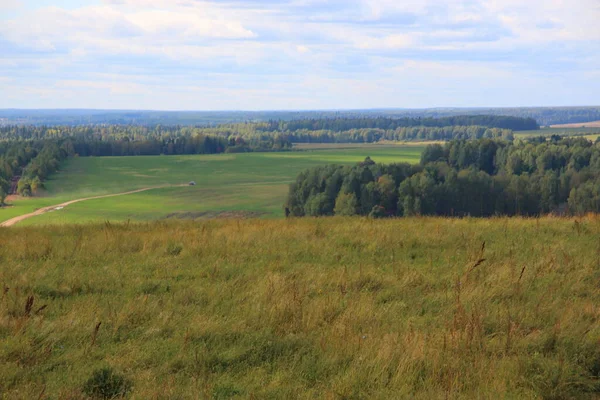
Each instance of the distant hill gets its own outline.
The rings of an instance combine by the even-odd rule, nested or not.
[[[393,118],[438,118],[465,115],[498,115],[535,119],[540,126],[562,124],[583,123],[600,120],[600,106],[585,107],[485,108],[452,108],[340,110],[290,111],[154,111],[132,110],[97,110],[75,109],[52,110],[48,109],[40,110],[8,109],[0,110],[0,125],[85,125],[89,124],[178,125],[211,126],[227,123],[279,120],[286,121],[309,119],[378,117]]]

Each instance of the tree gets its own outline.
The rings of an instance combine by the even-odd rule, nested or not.
[[[335,215],[346,216],[352,216],[357,214],[358,206],[358,202],[355,193],[345,193],[341,192],[336,199],[334,213],[335,211]]]
[[[372,210],[374,206],[379,205],[380,199],[379,191],[375,182],[370,182],[362,187],[359,202],[361,215],[366,215]]]
[[[37,176],[33,178],[30,183],[30,189],[32,194],[36,194],[39,188],[43,187],[42,183],[39,177]]]
[[[367,156],[364,161],[359,164],[361,167],[365,167],[373,165],[375,165],[375,162],[368,156]]]
[[[558,206],[559,188],[559,183],[557,173],[553,171],[546,171],[540,181],[540,208],[543,213],[547,213],[552,211]]]
[[[592,212],[596,213],[600,212],[600,183],[590,182],[586,182],[586,183],[577,188],[572,189],[568,201],[569,209],[575,214],[581,215],[588,212]]]
[[[421,156],[421,164],[424,165],[430,162],[435,162],[443,159],[445,156],[444,148],[439,144],[433,144],[427,146],[423,152]]]
[[[21,178],[18,183],[17,188],[17,193],[25,197],[27,197],[31,196],[31,189],[30,182],[29,180],[25,178]]]
[[[316,216],[329,215],[328,210],[327,197],[325,193],[318,193],[320,194],[313,195],[308,198],[304,207],[305,213],[310,216]]]
[[[392,176],[388,174],[385,174],[378,178],[377,183],[377,188],[379,192],[380,196],[380,204],[387,212],[391,214],[395,213],[397,206],[398,198],[397,194],[396,185]]]

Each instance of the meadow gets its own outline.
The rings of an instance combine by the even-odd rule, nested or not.
[[[594,127],[544,127],[538,130],[524,131],[519,131],[514,133],[515,138],[526,138],[540,136],[549,136],[553,135],[568,136],[584,136],[591,140],[593,140],[600,135],[600,127]]]
[[[0,281],[4,287],[0,299],[0,397],[8,399],[85,399],[96,393],[124,393],[131,399],[261,398],[338,399],[594,399],[600,392],[600,288],[600,218],[591,216],[580,219],[522,218],[467,219],[415,218],[380,220],[341,218],[269,220],[219,220],[56,226],[44,228],[18,227],[0,230]]]
[[[14,207],[0,209],[0,221],[31,212],[38,208],[52,205],[75,199],[129,191],[142,188],[185,184],[191,181],[196,182],[196,186],[180,187],[166,187],[132,195],[93,200],[74,204],[61,210],[34,217],[19,223],[26,225],[40,225],[60,223],[81,223],[99,221],[153,220],[164,218],[185,218],[190,219],[220,216],[259,216],[267,218],[281,217],[289,183],[294,181],[298,173],[307,168],[330,163],[343,164],[355,164],[370,156],[377,162],[418,162],[424,145],[367,145],[351,147],[335,146],[324,149],[318,145],[312,148],[303,146],[304,151],[284,152],[178,156],[114,157],[77,157],[69,159],[45,184],[47,190],[38,197],[13,201]]]

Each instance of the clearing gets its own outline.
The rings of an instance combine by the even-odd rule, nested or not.
[[[68,160],[59,172],[46,182],[46,191],[42,196],[13,202],[13,206],[0,210],[0,221],[4,221],[48,207],[78,199],[121,193],[149,187],[170,186],[114,198],[98,198],[74,204],[62,210],[37,216],[22,221],[18,225],[28,225],[137,220],[147,221],[165,218],[170,215],[202,215],[206,218],[216,214],[237,213],[241,215],[260,215],[265,218],[282,217],[282,208],[290,183],[294,181],[298,173],[306,168],[330,163],[343,164],[354,164],[369,156],[375,161],[384,163],[399,162],[417,163],[425,146],[385,145],[323,149],[313,151],[177,156],[113,157],[81,157]],[[195,180],[197,186],[173,187],[171,186]]]

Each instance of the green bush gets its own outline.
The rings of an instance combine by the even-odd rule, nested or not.
[[[169,255],[175,257],[180,255],[183,249],[183,246],[179,244],[171,243],[169,243],[166,250],[167,255]]]
[[[103,368],[95,371],[90,379],[85,384],[83,388],[83,392],[90,397],[105,399],[112,399],[125,396],[132,390],[132,382],[123,376],[114,372],[112,368]]]

